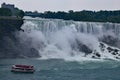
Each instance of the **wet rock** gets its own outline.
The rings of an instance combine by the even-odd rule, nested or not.
[[[114,52],[118,52],[119,50],[118,49],[114,49]]]
[[[115,50],[110,47],[106,48],[108,49],[108,52],[113,52],[111,51]]]
[[[102,56],[98,53],[96,53],[97,58],[98,57],[100,57]]]
[[[120,59],[119,57],[115,57],[116,59]]]

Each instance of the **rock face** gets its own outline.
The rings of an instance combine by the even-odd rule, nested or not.
[[[37,57],[39,56],[38,51],[33,48],[28,47],[28,45],[26,45],[26,46],[19,42],[18,38],[16,38],[15,34],[16,32],[21,30],[22,32],[21,28],[20,28],[23,23],[23,20],[22,19],[12,18],[0,18],[0,58],[20,58],[33,57]]]
[[[14,32],[17,30],[17,31],[22,30],[20,28],[23,23],[23,20],[22,19],[12,18],[0,18],[0,38],[3,38],[5,36],[9,36]]]
[[[102,42],[100,42],[99,47],[101,52],[100,52],[96,50],[92,50],[94,51],[86,56],[88,56],[95,59],[103,59],[101,58],[106,59],[104,58],[109,59],[120,59],[120,49],[119,49],[115,47],[109,46],[106,44]]]

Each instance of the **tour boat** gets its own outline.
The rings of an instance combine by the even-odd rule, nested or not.
[[[34,73],[35,71],[34,66],[24,65],[13,65],[11,70],[12,72],[16,72],[29,73]]]

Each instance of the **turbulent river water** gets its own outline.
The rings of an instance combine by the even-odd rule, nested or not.
[[[73,61],[67,61],[56,59],[41,60],[37,59],[3,59],[5,60],[0,60],[0,80],[120,80],[120,62],[118,61],[107,60],[101,61],[83,61],[79,62]],[[12,64],[23,64],[34,65],[34,66],[36,70],[34,74],[17,73],[13,73],[10,71],[11,67]]]

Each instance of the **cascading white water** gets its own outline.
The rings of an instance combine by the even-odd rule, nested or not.
[[[107,23],[81,22],[69,21],[54,19],[48,19],[34,18],[26,17],[23,26],[21,27],[24,31],[25,32],[21,31],[19,35],[21,42],[25,43],[29,43],[29,45],[38,50],[42,58],[54,58],[71,59],[76,59],[80,60],[84,57],[90,58],[93,52],[96,51],[104,58],[107,58],[112,55],[107,52],[107,56],[103,51],[101,51],[99,38],[104,35],[110,34],[113,36],[119,36],[120,34],[120,24],[111,23]],[[82,50],[82,48],[86,48],[92,51],[91,53],[86,53],[86,50]],[[111,57],[114,58],[115,56]],[[108,46],[105,44],[104,44],[104,45]]]

